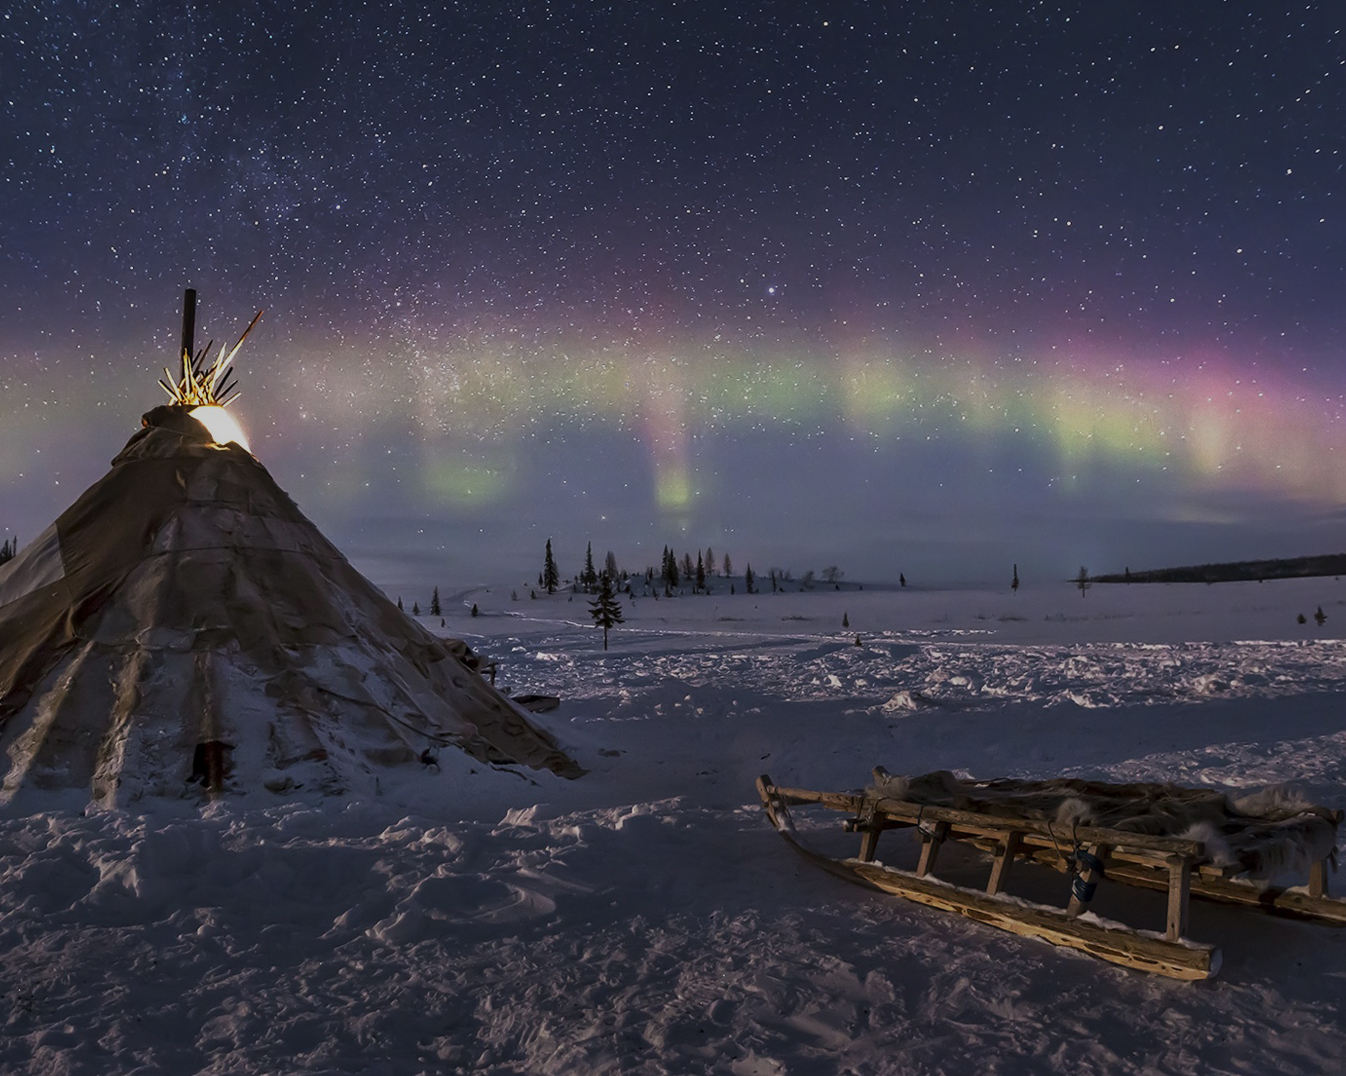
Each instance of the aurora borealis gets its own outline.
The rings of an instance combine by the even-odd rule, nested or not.
[[[573,572],[588,540],[632,569],[655,563],[663,544],[729,551],[740,565],[844,569],[850,578],[1007,583],[1012,562],[1026,578],[1343,549],[1342,168],[1346,161],[1344,16],[1321,4],[1263,10],[1218,3],[1118,10],[1083,4],[331,4],[56,3],[9,9],[0,21],[4,177],[0,184],[0,530],[32,537],[96,476],[160,394],[153,381],[173,359],[183,287],[200,290],[199,337],[232,342],[258,308],[268,311],[239,356],[239,416],[259,457],[330,537],[378,582],[530,576],[547,536]]]

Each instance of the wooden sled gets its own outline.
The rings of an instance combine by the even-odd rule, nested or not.
[[[1236,869],[1214,865],[1201,841],[1094,827],[1064,828],[1031,818],[1010,818],[891,798],[875,793],[841,793],[776,787],[765,774],[756,783],[767,816],[788,843],[808,859],[838,877],[1024,936],[1040,938],[1123,966],[1183,980],[1203,980],[1216,976],[1222,963],[1219,948],[1186,939],[1189,896],[1250,906],[1341,925],[1346,923],[1346,901],[1327,896],[1327,858],[1313,863],[1307,888],[1262,888],[1231,876]],[[1094,886],[1104,876],[1107,881],[1168,892],[1166,923],[1163,932],[1144,931],[1084,914]],[[839,860],[809,848],[798,839],[789,807],[811,804],[847,813],[844,830],[861,834],[857,857]],[[1075,874],[1071,898],[1064,909],[1006,896],[1004,888],[1012,863],[1027,860]],[[971,846],[991,856],[990,876],[984,891],[952,885],[931,875],[942,844],[952,841]],[[919,860],[913,872],[874,862],[880,835],[887,830],[917,828],[920,840]],[[1340,824],[1343,812],[1327,811],[1324,816]]]

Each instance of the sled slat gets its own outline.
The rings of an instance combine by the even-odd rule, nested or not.
[[[1346,900],[1327,896],[1315,897],[1305,889],[1288,889],[1274,886],[1260,887],[1248,881],[1204,877],[1194,873],[1190,885],[1191,895],[1202,899],[1257,907],[1270,911],[1346,925]],[[1140,887],[1154,889],[1167,889],[1168,879],[1146,868],[1118,864],[1109,867],[1110,874],[1118,880]]]
[[[999,835],[1011,828],[1062,842],[1069,840],[1084,844],[1101,843],[1123,848],[1200,856],[1204,855],[1204,845],[1199,841],[1094,827],[1066,827],[1039,820],[1019,817],[1011,818],[896,800],[882,796],[875,803],[876,812],[909,821],[927,820],[948,822],[960,829],[983,831],[989,835]],[[817,798],[811,802],[824,802]]]
[[[786,805],[811,803],[860,815],[871,805],[877,820],[885,816],[911,824],[924,820],[948,822],[962,830],[999,837],[1011,828],[1022,832],[1060,841],[1068,835],[1062,827],[1035,819],[1009,818],[880,797],[792,788],[776,788],[775,795]],[[1200,856],[1205,852],[1200,841],[1092,827],[1078,827],[1070,830],[1068,837],[1083,843],[1107,843],[1116,847]]]

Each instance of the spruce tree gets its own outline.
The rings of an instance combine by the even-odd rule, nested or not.
[[[604,636],[604,650],[608,650],[608,633],[613,626],[623,622],[623,614],[620,603],[614,594],[610,577],[605,572],[600,579],[598,596],[590,604],[590,614],[597,625],[603,628]]]
[[[1011,585],[1012,591],[1016,593],[1020,586],[1020,582],[1017,570],[1017,562],[1013,567],[1013,575]]]
[[[725,577],[730,577],[732,574],[732,563],[729,555],[725,554],[721,559],[722,572]]]
[[[541,584],[546,590],[548,594],[554,594],[560,582],[558,569],[553,556],[551,539],[548,539],[546,543],[544,563]]]
[[[706,590],[706,573],[703,561],[700,553],[698,553],[695,576],[697,590],[702,591]]]
[[[745,582],[745,592],[750,594],[755,593],[754,585],[755,581],[755,577],[749,562],[745,570],[744,578]]]
[[[586,592],[592,592],[598,583],[598,575],[595,569],[592,551],[592,542],[587,544],[585,564],[581,580]]]
[[[708,576],[714,576],[716,572],[716,562],[712,547],[707,547],[705,554],[705,569]]]
[[[442,610],[438,588],[439,587],[435,586],[432,593],[429,609],[430,616],[442,616]]]
[[[413,607],[412,614],[415,616],[421,616],[420,611],[418,603],[414,602]]]

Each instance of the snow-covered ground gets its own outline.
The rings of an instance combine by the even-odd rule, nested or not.
[[[531,773],[486,771],[460,756],[386,784],[381,799],[321,801],[250,793],[203,806],[191,798],[86,816],[72,800],[0,825],[0,1071],[43,1073],[819,1073],[1340,1073],[1346,1037],[1346,932],[1194,901],[1190,936],[1223,947],[1221,977],[1196,986],[1145,976],[849,886],[802,861],[763,821],[752,783],[764,771],[785,784],[834,789],[862,786],[876,763],[898,774],[949,768],[980,777],[1081,775],[1241,787],[1291,781],[1321,803],[1346,807],[1346,581],[1321,579],[1209,586],[1096,586],[1083,596],[1067,583],[1003,593],[877,588],[624,600],[627,619],[604,652],[583,596],[530,597],[526,584],[466,587],[446,601],[446,630],[500,661],[500,685],[564,699],[545,720],[591,771],[574,783]],[[1162,906],[1126,891],[1133,919],[1162,923]]]

